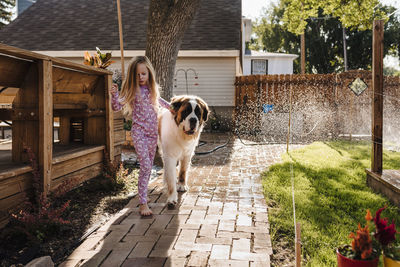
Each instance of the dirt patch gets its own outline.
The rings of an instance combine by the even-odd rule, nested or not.
[[[291,267],[296,265],[295,256],[295,251],[294,246],[291,245],[286,241],[281,240],[279,241],[272,242],[273,250],[273,255],[271,255],[271,259],[270,259],[272,267]]]
[[[81,186],[67,193],[53,203],[57,207],[70,200],[70,205],[64,213],[62,218],[71,222],[63,227],[56,234],[47,234],[39,233],[35,236],[26,234],[23,229],[19,228],[17,223],[10,223],[0,231],[0,266],[22,266],[33,259],[41,256],[50,255],[55,265],[59,264],[83,241],[84,237],[104,223],[114,214],[121,210],[135,194],[136,190],[138,169],[134,168],[128,166],[129,174],[124,186],[115,187],[115,184],[110,183],[109,179],[102,176],[90,180],[86,182]]]

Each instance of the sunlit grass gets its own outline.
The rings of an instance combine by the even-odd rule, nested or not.
[[[273,243],[283,239],[293,244],[294,234],[292,201],[291,164],[293,164],[293,170],[295,185],[296,220],[301,223],[301,235],[303,258],[308,266],[337,266],[335,250],[338,245],[350,243],[349,233],[356,230],[358,222],[365,224],[365,210],[370,209],[373,215],[378,208],[385,206],[389,207],[383,212],[383,216],[395,219],[396,225],[400,225],[400,217],[398,208],[390,203],[386,197],[375,193],[366,185],[366,176],[365,169],[371,166],[370,160],[371,146],[369,142],[356,142],[338,141],[336,142],[317,142],[299,150],[291,151],[289,155],[283,155],[283,162],[270,167],[268,171],[262,174],[265,198],[271,207],[269,211],[269,218],[271,226],[271,237]],[[400,169],[400,153],[384,151],[383,158],[383,169]]]

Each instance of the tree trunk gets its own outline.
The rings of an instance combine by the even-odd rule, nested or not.
[[[147,32],[146,55],[152,63],[156,72],[158,84],[161,86],[161,96],[169,101],[172,96],[173,82],[174,72],[178,53],[185,31],[190,24],[200,3],[201,0],[151,0],[150,4],[148,20]]]

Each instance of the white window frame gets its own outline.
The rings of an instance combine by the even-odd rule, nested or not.
[[[252,59],[251,62],[251,74],[254,75],[261,74],[259,75],[264,75],[268,74],[268,60],[266,59]],[[256,71],[255,73],[255,63],[258,62],[265,62],[265,73],[264,70],[260,71]]]

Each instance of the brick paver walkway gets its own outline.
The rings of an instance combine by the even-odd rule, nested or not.
[[[228,146],[208,155],[194,156],[189,177],[189,191],[179,195],[179,205],[174,209],[169,209],[166,205],[166,196],[163,192],[163,182],[161,176],[149,185],[150,206],[155,214],[150,218],[141,218],[138,214],[138,197],[133,198],[127,206],[91,235],[75,250],[61,266],[228,266],[270,266],[269,258],[272,252],[269,230],[268,215],[259,173],[270,165],[280,160],[280,154],[286,150],[284,145],[245,146],[235,138]],[[220,140],[214,143],[209,142],[200,148],[205,151],[225,142],[228,136],[219,136]],[[207,135],[203,133],[202,140],[206,139]]]

